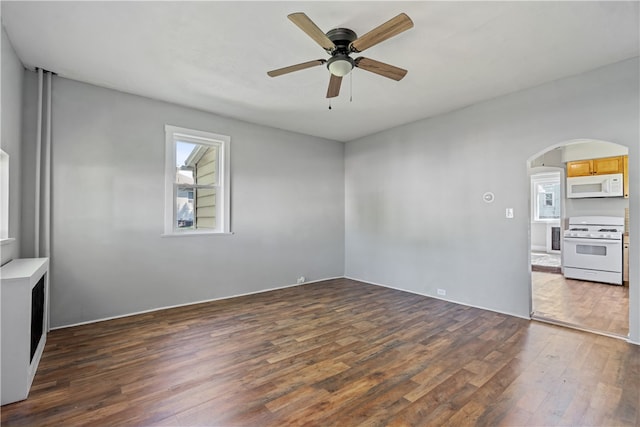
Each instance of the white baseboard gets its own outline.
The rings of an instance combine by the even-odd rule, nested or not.
[[[168,309],[181,307],[210,302],[257,294],[282,289],[298,286],[303,286],[323,281],[341,279],[348,279],[372,285],[396,290],[406,292],[417,295],[428,297],[466,306],[515,317],[527,320],[531,320],[531,316],[524,316],[513,313],[460,302],[410,290],[400,288],[347,276],[338,276],[310,281],[302,284],[293,284],[251,292],[228,296],[215,298],[156,308],[120,315],[103,318],[82,322],[54,327],[50,330],[62,329],[116,319]],[[625,340],[633,345],[640,345],[640,342],[633,341],[630,337]],[[613,338],[624,339],[623,337],[615,337]]]
[[[524,316],[514,313],[493,309],[481,306],[474,305],[449,299],[442,298],[441,296],[432,295],[411,290],[390,286],[385,284],[377,283],[347,276],[345,278],[373,285],[406,292],[422,296],[428,297],[461,305],[480,309],[497,313],[529,320],[531,320],[531,316]]]
[[[629,337],[627,340],[628,343],[640,346],[640,341],[636,341],[632,339]]]
[[[344,278],[341,276],[337,277],[325,278],[306,282],[302,284],[294,284],[277,287],[251,292],[233,295],[202,300],[155,308],[119,315],[112,316],[81,322],[65,325],[53,327],[50,330],[62,329],[85,325],[105,321],[149,313],[162,310],[181,307],[222,300],[257,294],[282,289],[298,286],[303,286],[324,281]]]

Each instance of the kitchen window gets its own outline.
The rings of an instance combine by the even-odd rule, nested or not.
[[[230,196],[229,191],[230,169],[230,137],[208,132],[166,125],[165,196],[165,213],[164,236],[181,236],[207,234],[230,234]]]
[[[557,221],[560,219],[561,211],[561,181],[559,172],[544,173],[531,176],[531,191],[533,215],[534,221],[542,222]]]

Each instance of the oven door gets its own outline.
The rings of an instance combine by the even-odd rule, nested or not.
[[[616,272],[622,272],[622,241],[618,240],[565,237],[563,251],[565,267],[593,270]]]

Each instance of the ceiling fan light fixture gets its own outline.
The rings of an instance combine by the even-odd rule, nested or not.
[[[342,77],[348,74],[352,70],[354,66],[354,62],[348,55],[342,54],[338,54],[329,59],[327,63],[327,67],[332,74],[338,77]]]

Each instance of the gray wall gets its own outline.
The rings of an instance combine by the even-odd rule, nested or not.
[[[21,124],[22,118],[22,93],[24,69],[13,48],[3,26],[1,34],[1,147],[9,156],[9,237],[17,240],[0,247],[1,259],[0,264],[4,264],[14,258],[19,257],[21,238],[20,230],[21,222],[21,156],[22,134]]]
[[[629,207],[629,199],[615,197],[617,198],[614,198],[565,199],[565,217],[597,215],[624,217],[625,213],[625,208]]]
[[[300,275],[311,281],[344,275],[344,144],[233,120],[191,109],[56,77],[53,84],[53,174],[51,302],[52,327],[61,326],[161,307],[264,290],[294,284]],[[167,123],[231,136],[232,235],[163,238],[164,156],[164,127]],[[25,110],[28,123],[33,123],[35,74],[28,71]],[[33,128],[27,124],[24,138],[32,150]]]
[[[263,290],[294,283],[301,274],[312,280],[345,275],[436,297],[437,288],[447,290],[447,299],[526,317],[530,309],[529,239],[528,232],[529,185],[526,161],[553,145],[579,138],[595,138],[629,146],[630,182],[640,182],[638,58],[373,135],[347,144],[346,151],[343,144],[245,123],[198,111],[58,78],[54,78],[52,324],[60,326],[160,307]],[[232,135],[232,202],[234,235],[162,239],[164,127],[165,123]],[[35,112],[35,74],[25,73],[23,171],[32,170]],[[630,320],[631,340],[640,344],[640,263],[631,261]],[[22,240],[22,256],[31,256],[33,184],[24,172]],[[630,200],[632,243],[640,240],[640,197],[633,191]],[[482,203],[481,195],[492,190],[497,196],[493,204]],[[639,259],[640,245],[631,244],[631,260]],[[515,208],[515,219],[504,219],[504,208]]]
[[[348,143],[346,149],[346,261],[346,276],[437,297],[437,288],[446,290],[446,299],[526,317],[530,314],[529,229],[529,185],[527,161],[551,146],[574,139],[590,138],[614,142],[629,147],[631,183],[636,183],[640,174],[638,82],[639,64],[637,58],[495,99],[447,114],[402,126]],[[630,314],[631,341],[640,342],[640,321],[639,262],[631,262]],[[640,259],[640,212],[637,188],[631,195],[631,259]],[[487,205],[482,199],[484,191],[495,192],[495,202]],[[505,219],[505,208],[514,208],[515,219]]]

